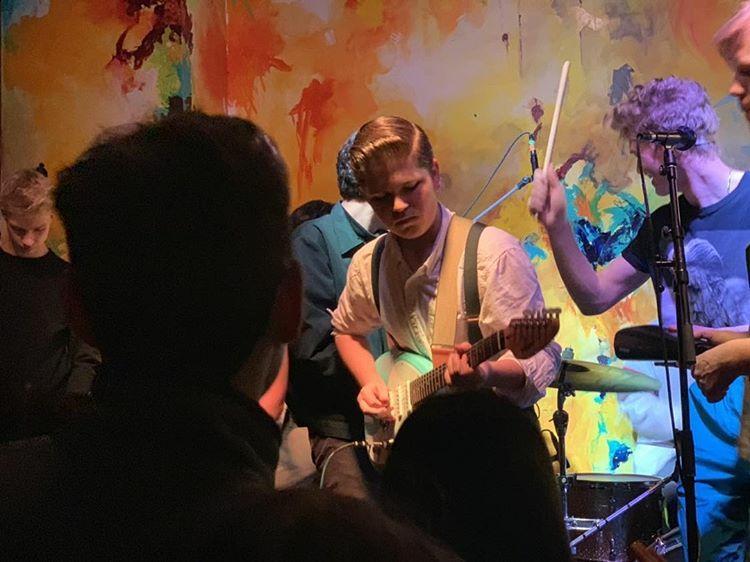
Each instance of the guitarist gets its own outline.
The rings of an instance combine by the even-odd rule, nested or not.
[[[358,402],[363,413],[386,419],[390,416],[389,396],[385,383],[378,373],[365,337],[382,325],[398,348],[430,357],[436,298],[446,235],[453,213],[438,202],[436,191],[440,188],[439,166],[426,133],[418,125],[399,117],[378,117],[361,128],[350,151],[352,167],[363,194],[389,231],[385,239],[379,268],[377,305],[373,292],[372,259],[375,241],[368,243],[354,256],[348,272],[347,282],[331,321],[339,354],[360,386]],[[535,272],[519,241],[504,231],[488,226],[481,234],[477,250],[477,274],[480,303],[479,328],[484,336],[505,327],[512,318],[519,317],[528,309],[542,309],[544,302]],[[446,377],[450,383],[489,386],[521,407],[531,407],[543,394],[555,377],[560,363],[560,348],[553,342],[529,359],[518,360],[508,351],[498,359],[484,362],[475,370],[470,367],[465,353],[470,348],[463,299],[459,299],[456,341],[461,342],[449,356]],[[457,275],[463,280],[462,259]]]

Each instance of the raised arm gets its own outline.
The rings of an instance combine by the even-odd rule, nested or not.
[[[579,248],[567,218],[567,209],[565,191],[551,165],[546,171],[539,170],[535,173],[533,189],[529,202],[529,208],[548,233],[556,265],[567,290],[583,314],[588,315],[597,315],[607,310],[648,280],[648,275],[636,269],[622,257],[618,257],[607,266],[599,271],[595,271]]]

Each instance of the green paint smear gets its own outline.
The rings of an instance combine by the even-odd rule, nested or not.
[[[191,95],[192,88],[191,81],[191,69],[188,49],[187,45],[178,44],[178,48],[183,48],[183,58],[175,62],[170,57],[170,49],[174,48],[173,44],[169,39],[169,31],[165,30],[161,43],[156,43],[152,55],[148,58],[147,65],[157,70],[157,89],[159,94],[161,109],[166,112],[169,106],[169,98],[176,96],[185,99]]]

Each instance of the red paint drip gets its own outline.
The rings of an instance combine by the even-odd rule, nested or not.
[[[533,98],[530,103],[530,109],[531,115],[535,123],[539,124],[541,119],[545,114],[541,99]]]
[[[593,147],[588,143],[580,152],[574,153],[558,168],[556,172],[559,179],[563,179],[567,174],[575,163],[581,160],[589,162],[594,159]]]
[[[326,129],[333,124],[333,111],[335,107],[333,100],[334,79],[327,78],[322,82],[314,78],[309,85],[302,90],[300,100],[291,110],[289,114],[295,124],[299,153],[299,159],[297,179],[298,188],[301,194],[313,183],[313,165],[320,162],[322,148],[321,137]],[[310,155],[311,135],[312,137],[312,155]]]

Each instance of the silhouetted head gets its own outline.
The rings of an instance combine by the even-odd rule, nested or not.
[[[564,561],[570,558],[563,522],[559,496],[547,451],[538,428],[523,411],[489,391],[474,391],[430,398],[418,407],[406,421],[398,434],[384,473],[384,489],[388,505],[452,547],[467,560],[540,561]]]
[[[148,378],[168,378],[179,384],[223,386],[247,358],[256,342],[268,332],[279,291],[291,267],[287,214],[288,200],[287,170],[273,142],[256,124],[237,118],[183,112],[158,122],[117,129],[98,139],[74,164],[60,173],[56,202],[65,226],[72,261],[82,301],[95,338],[105,359],[137,367],[128,371]]]

